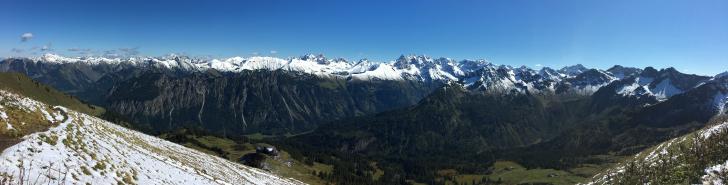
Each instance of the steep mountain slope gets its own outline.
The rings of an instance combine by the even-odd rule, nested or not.
[[[643,111],[644,113],[637,116],[639,122],[651,125],[660,126],[672,126],[676,122],[689,122],[694,121],[703,123],[715,114],[724,114],[726,109],[726,102],[728,102],[728,77],[718,77],[702,83],[697,87],[693,88],[686,92],[676,95],[661,103],[648,107]]]
[[[592,108],[595,110],[602,110],[610,107],[619,106],[645,106],[652,105],[695,88],[711,79],[710,77],[686,74],[679,72],[673,68],[662,69],[658,71],[652,67],[648,67],[643,70],[626,68],[621,66],[616,66],[610,69],[612,72],[617,73],[624,77],[600,89],[591,96],[594,101]]]
[[[0,91],[0,114],[5,125],[2,134],[15,133],[27,133],[21,142],[4,150],[0,156],[0,182],[12,184],[52,183],[92,183],[113,184],[117,183],[138,184],[299,184],[300,182],[290,179],[284,179],[253,168],[234,163],[150,136],[115,125],[106,121],[58,106],[53,107],[19,95],[5,91]],[[52,124],[47,131],[30,133],[28,128],[34,127],[38,123]]]
[[[126,116],[133,122],[152,131],[162,131],[183,127],[198,126],[221,135],[230,134],[254,133],[275,134],[296,133],[310,130],[316,127],[319,123],[337,119],[374,113],[408,106],[418,101],[440,85],[406,81],[374,81],[348,82],[343,79],[322,77],[305,74],[293,74],[282,71],[242,71],[244,72],[219,75],[212,73],[196,73],[182,77],[178,77],[157,73],[145,74],[117,84],[110,90],[107,105],[108,109]]]
[[[728,182],[728,119],[724,116],[713,120],[711,124],[707,127],[690,134],[672,139],[637,154],[624,162],[593,177],[593,181],[586,184],[694,184],[698,183],[707,184],[723,184]]]
[[[447,168],[468,169],[465,171],[483,173],[495,159],[493,151],[527,146],[549,140],[568,128],[581,124],[572,120],[581,116],[578,110],[586,105],[585,98],[564,99],[515,94],[501,94],[497,95],[471,92],[455,84],[450,84],[434,92],[413,107],[371,115],[334,121],[318,128],[315,132],[287,139],[290,145],[303,146],[307,152],[319,151],[323,153],[339,152],[351,155],[358,155],[376,160],[382,164],[392,165],[392,168],[403,170],[405,174],[412,173],[421,174]],[[404,166],[415,165],[414,170]],[[401,170],[392,173],[403,173]]]
[[[567,66],[566,66],[558,70],[559,73],[563,74],[568,77],[574,77],[588,70],[590,70],[589,69],[580,64],[575,64],[577,65]]]
[[[645,148],[702,127],[709,118],[721,111],[720,107],[725,107],[725,83],[723,78],[714,78],[667,100],[659,101],[652,96],[652,105],[646,107],[637,100],[631,99],[621,100],[623,104],[612,103],[605,109],[592,109],[599,98],[598,94],[591,96],[573,96],[567,93],[554,95],[507,93],[484,93],[480,91],[470,91],[457,84],[449,84],[431,94],[413,107],[338,121],[322,126],[312,133],[291,138],[287,142],[306,150],[339,156],[345,154],[359,156],[387,165],[396,173],[421,177],[429,177],[421,174],[436,173],[438,169],[456,169],[460,172],[488,175],[487,166],[496,159],[515,161],[530,168],[551,168],[565,170],[575,168],[587,162],[600,164],[618,159],[620,155],[630,155]],[[607,88],[624,85],[618,82],[634,82],[637,77],[629,76],[622,80],[613,80],[606,71],[589,70],[567,80],[569,83],[587,79],[575,84],[608,84]],[[585,76],[595,76],[604,78],[589,78]],[[422,178],[425,183],[432,179]]]
[[[589,69],[577,74],[575,77],[565,79],[563,83],[559,84],[556,90],[556,93],[562,94],[569,93],[567,94],[587,95],[591,95],[602,87],[617,79],[608,72],[596,69]]]
[[[137,60],[133,59],[124,60],[118,59],[94,58],[79,59],[65,58],[58,58],[61,56],[50,55],[46,55],[38,59],[22,58],[11,58],[3,60],[0,64],[0,71],[5,72],[16,72],[24,74],[41,83],[51,86],[60,91],[78,97],[87,102],[98,105],[102,105],[109,89],[116,83],[138,75],[139,73],[150,72],[166,73],[172,75],[186,73],[185,71],[178,68],[168,68],[161,64],[165,61],[154,60],[157,62],[148,61],[149,66],[141,66]],[[159,63],[160,65],[150,65]]]
[[[635,76],[630,76],[623,79],[615,81],[601,88],[590,97],[593,99],[592,108],[594,111],[598,111],[617,106],[618,107],[623,107],[644,106],[654,104],[659,102],[659,100],[650,90],[648,86],[644,85],[639,85],[640,78]]]
[[[679,72],[673,68],[661,69],[659,71],[651,67],[647,67],[637,75],[632,75],[632,77],[626,76],[620,86],[614,88],[617,94],[624,96],[651,96],[658,100],[665,100],[675,95],[679,94],[696,87],[702,83],[710,79],[710,77],[686,74]]]
[[[686,134],[701,128],[715,115],[725,114],[726,94],[728,94],[728,78],[722,77],[708,81],[699,86],[681,94],[676,95],[664,101],[658,102],[654,99],[655,104],[647,106],[628,106],[640,101],[630,102],[626,99],[614,100],[608,107],[601,109],[593,109],[600,93],[596,93],[590,102],[591,112],[585,117],[580,119],[581,125],[567,130],[560,135],[551,140],[508,153],[507,156],[516,157],[512,160],[527,160],[540,156],[540,160],[534,161],[534,166],[545,166],[550,167],[571,165],[564,160],[602,154],[630,155],[674,137]],[[523,151],[540,151],[534,153]],[[601,101],[610,101],[608,98]]]

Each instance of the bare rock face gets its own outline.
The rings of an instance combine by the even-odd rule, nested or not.
[[[368,82],[348,82],[343,79],[323,78],[310,75],[278,71],[250,71],[235,74],[215,75],[207,73],[198,73],[182,77],[177,77],[156,73],[143,75],[115,85],[110,91],[106,99],[109,109],[133,119],[132,122],[146,124],[142,126],[154,130],[163,130],[194,126],[199,126],[220,134],[235,134],[261,132],[273,134],[293,133],[311,130],[319,124],[342,118],[374,113],[412,105],[434,89],[434,85],[396,81]]]

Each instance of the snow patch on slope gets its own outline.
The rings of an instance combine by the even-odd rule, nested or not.
[[[361,70],[356,71],[361,73],[351,74],[353,75],[351,75],[353,79],[364,80],[373,80],[377,79],[386,80],[402,80],[402,71],[395,69],[393,65],[381,63],[380,64],[376,64],[374,67],[370,67],[370,70],[369,70],[362,72],[359,71]]]
[[[724,162],[726,163],[716,165],[708,168],[706,169],[705,170],[706,175],[702,176],[702,180],[703,184],[723,185],[724,184],[728,183],[728,182],[724,182],[722,179],[727,175],[728,175],[728,161]]]
[[[728,105],[728,94],[722,93],[719,92],[718,94],[717,92],[713,99],[712,104],[718,111],[718,114],[724,114],[726,113],[726,109]]]
[[[121,127],[101,119],[59,107],[54,107],[54,116],[48,116],[55,121],[63,121],[58,126],[52,127],[47,131],[30,134],[23,137],[23,141],[3,151],[0,157],[0,178],[7,178],[11,184],[28,184],[34,182],[45,184],[113,184],[130,181],[137,184],[303,184],[292,179],[284,179],[260,170],[234,163],[218,157],[208,155],[164,140]],[[32,105],[27,109],[32,109],[34,105],[44,106],[41,103],[2,91],[0,99],[9,100],[19,105]]]
[[[664,79],[653,88],[650,90],[660,99],[666,99],[675,95],[678,94],[682,93],[683,91],[673,85],[672,84],[670,79]]]

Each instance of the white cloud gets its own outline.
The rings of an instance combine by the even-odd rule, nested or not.
[[[24,42],[25,42],[33,38],[35,36],[31,33],[23,33],[21,36],[21,41]]]
[[[116,57],[120,56],[116,53],[116,50],[109,50],[102,52],[95,50],[94,50],[87,48],[79,48],[76,47],[72,48],[68,48],[67,51],[77,53],[75,54],[87,56],[94,55],[99,53],[103,53],[105,57]]]
[[[116,50],[105,50],[107,51],[103,51],[103,56],[108,57],[118,57],[120,56],[117,52]],[[76,48],[77,50],[75,51],[84,52],[83,49],[80,49]]]
[[[543,65],[541,64],[536,64],[533,66],[538,67],[543,67]]]
[[[120,57],[135,56],[139,55],[139,47],[134,47],[132,48],[120,48],[116,49],[108,50],[102,52],[104,56],[109,57]],[[75,48],[74,50],[82,52],[89,53],[88,51],[84,51],[84,49]]]
[[[53,51],[52,46],[52,44],[50,43],[46,44],[48,45],[44,45],[40,48],[41,50],[41,51],[45,52],[49,51]]]
[[[139,47],[135,47],[131,48],[119,48],[118,50],[120,53],[121,54],[125,56],[134,56],[139,54],[141,52],[137,51],[139,50]]]
[[[126,57],[137,56],[140,54],[139,47],[132,47],[130,48],[120,48],[108,50],[97,50],[86,48],[68,48],[67,50],[70,52],[75,52],[79,54],[80,55],[101,55],[105,57]]]
[[[276,54],[279,52],[275,50],[271,50],[270,53],[271,54]]]

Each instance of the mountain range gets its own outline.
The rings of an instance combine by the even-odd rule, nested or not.
[[[503,160],[517,162],[527,169],[557,169],[559,174],[572,176],[570,183],[586,181],[610,164],[666,141],[704,128],[711,119],[726,114],[728,107],[728,72],[710,77],[683,73],[674,68],[657,69],[648,67],[642,69],[617,65],[605,70],[575,65],[559,69],[519,67],[494,64],[485,60],[460,60],[410,55],[403,55],[391,62],[349,61],[342,59],[329,59],[321,55],[308,55],[292,58],[259,57],[214,59],[181,56],[113,58],[95,57],[69,57],[48,54],[35,58],[7,58],[0,61],[0,71],[24,74],[37,81],[98,107],[100,117],[152,135],[183,133],[179,130],[201,130],[215,137],[227,138],[242,142],[250,141],[270,143],[290,153],[293,160],[334,166],[332,171],[313,173],[319,178],[328,182],[350,184],[405,184],[409,182],[444,184],[459,182],[458,175],[482,177],[481,182],[487,184],[503,177],[494,167],[503,164]],[[506,178],[505,184],[527,183]],[[533,182],[563,183],[547,179]]]
[[[386,63],[378,63],[365,60],[350,62],[343,59],[328,59],[321,55],[305,55],[301,57],[285,59],[269,57],[235,57],[224,59],[199,59],[183,56],[115,58],[91,57],[65,57],[52,54],[47,54],[36,58],[9,58],[0,63],[0,71],[20,72],[90,103],[100,105],[131,119],[143,128],[159,131],[183,126],[204,125],[216,131],[232,129],[235,133],[251,133],[262,132],[270,134],[298,133],[310,130],[323,121],[386,111],[413,105],[437,88],[448,83],[459,84],[470,91],[488,93],[554,94],[565,95],[590,95],[604,86],[617,81],[626,84],[617,92],[621,96],[645,96],[645,103],[655,103],[647,99],[663,100],[707,81],[709,77],[683,74],[671,68],[658,71],[652,68],[640,69],[618,66],[606,70],[590,69],[580,65],[570,66],[557,70],[546,68],[535,70],[524,66],[516,68],[504,65],[497,65],[484,60],[468,60],[456,61],[446,58],[435,59],[424,56],[400,56],[397,60]],[[627,84],[622,80],[638,75],[639,82]],[[213,106],[204,102],[216,102]],[[181,122],[176,126],[170,122]],[[249,107],[269,107],[253,109]]]

